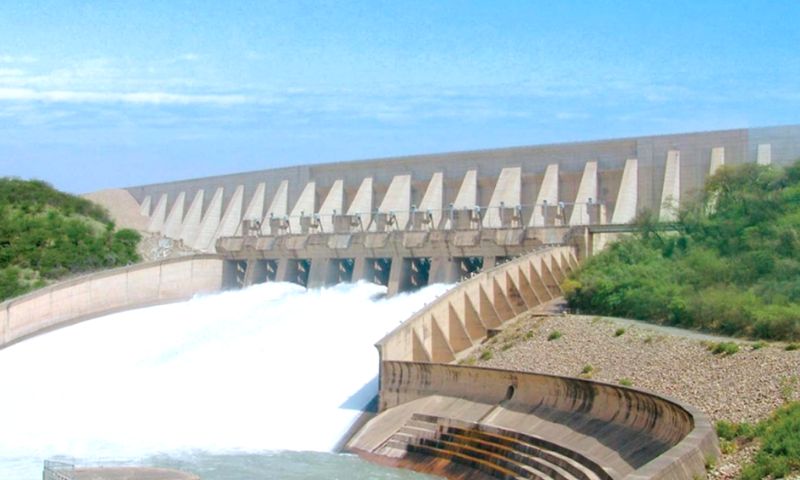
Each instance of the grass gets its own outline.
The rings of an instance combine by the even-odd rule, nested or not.
[[[535,334],[536,333],[532,330],[530,330],[525,333],[524,338],[525,340],[529,340],[533,338]]]
[[[738,446],[736,442],[723,439],[720,439],[719,445],[721,453],[725,455],[729,455],[734,453],[738,450]]]
[[[798,385],[798,375],[791,375],[793,376],[783,377],[780,381],[780,391],[781,397],[785,403],[789,402],[793,399],[796,389]]]
[[[614,333],[614,337],[618,337],[622,335],[626,332],[626,329],[624,328],[618,328]]]
[[[584,374],[589,374],[593,372],[594,368],[591,364],[588,364],[584,366],[581,373]]]
[[[618,383],[622,386],[629,387],[633,386],[633,381],[630,379],[626,377],[625,378],[621,378]]]
[[[653,342],[653,338],[652,336],[648,336],[644,338],[643,342],[646,344],[651,344]]]
[[[480,356],[480,360],[485,361],[490,360],[493,356],[493,352],[490,350],[486,349],[481,352]]]
[[[759,350],[769,345],[768,344],[768,343],[764,341],[760,341],[753,343],[751,346],[752,350]]]
[[[734,342],[725,342],[713,343],[713,342],[708,344],[707,348],[715,355],[723,355],[728,356],[736,354],[739,350],[739,345]]]
[[[786,351],[791,351],[800,350],[800,343],[796,343],[792,342],[794,343],[789,343],[785,348]]]
[[[738,445],[758,439],[761,446],[751,463],[745,466],[740,477],[745,480],[755,480],[765,478],[785,478],[800,471],[800,412],[800,402],[791,402],[776,410],[771,417],[756,424],[742,423],[738,424],[726,421],[717,422],[716,427],[717,434],[721,440],[720,445],[724,453],[731,453],[737,449]]]
[[[558,330],[554,330],[548,335],[547,340],[550,341],[556,340],[562,337],[563,334],[559,331]]]
[[[762,446],[756,455],[752,464],[748,465],[743,469],[741,478],[745,480],[754,480],[768,477],[775,478],[785,478],[794,473],[800,472],[800,423],[800,402],[794,402],[777,410],[771,418],[762,423],[763,436],[761,436]]]

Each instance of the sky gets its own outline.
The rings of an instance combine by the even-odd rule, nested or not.
[[[0,175],[42,179],[73,193],[284,166],[401,155],[646,135],[800,123],[800,3],[796,1],[568,1],[240,1],[123,1],[9,0],[0,3]]]

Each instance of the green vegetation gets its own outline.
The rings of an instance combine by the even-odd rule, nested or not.
[[[800,343],[791,343],[787,345],[786,344],[785,350],[788,351],[795,351],[799,349],[800,349]]]
[[[562,333],[558,330],[554,330],[548,335],[547,340],[550,341],[556,340],[562,337]]]
[[[751,345],[752,350],[759,350],[768,346],[768,343],[763,341],[759,341],[754,343]]]
[[[746,480],[752,480],[764,478],[786,478],[791,474],[800,472],[800,435],[796,432],[800,432],[800,402],[793,402],[785,405],[779,409],[769,418],[754,425],[745,423],[737,424],[724,421],[718,422],[716,426],[717,433],[726,449],[734,450],[727,442],[745,443],[758,438],[761,446],[752,463],[744,468],[742,472],[742,478]]]
[[[625,328],[617,328],[614,334],[615,337],[618,337],[622,335],[626,332]]]
[[[732,355],[739,352],[739,345],[734,342],[720,342],[718,343],[712,343],[708,345],[708,349],[715,355]]]
[[[115,226],[103,208],[87,200],[55,190],[49,185],[40,181],[26,181],[9,178],[0,178],[0,300],[19,295],[42,286],[51,281],[73,274],[129,264],[140,260],[135,250],[141,237],[136,231],[125,229],[115,231]]]
[[[529,340],[533,338],[535,334],[535,332],[534,330],[530,330],[525,333],[524,338],[525,340]]]
[[[591,364],[587,364],[582,368],[582,372],[581,373],[585,375],[591,374],[593,372],[594,368]]]
[[[785,404],[792,401],[799,381],[798,376],[793,375],[791,376],[781,378],[780,385],[780,390],[781,396]]]
[[[487,361],[493,358],[493,353],[491,350],[487,349],[482,351],[479,358],[483,361]]]
[[[630,379],[626,377],[625,378],[621,378],[618,383],[622,386],[630,387],[633,386],[633,381]]]
[[[708,182],[700,199],[684,207],[679,213],[675,233],[661,230],[652,214],[642,214],[637,220],[638,230],[636,234],[612,245],[604,252],[590,259],[563,285],[570,307],[587,313],[640,319],[659,323],[768,340],[800,340],[800,162],[788,168],[783,168],[751,164],[721,168]]]

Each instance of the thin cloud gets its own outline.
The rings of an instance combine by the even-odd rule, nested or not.
[[[21,77],[25,75],[25,71],[20,69],[14,68],[0,68],[0,77]]]
[[[34,63],[38,60],[34,57],[25,55],[25,56],[0,55],[0,63],[6,63],[4,64],[15,63]]]
[[[207,105],[230,106],[250,103],[254,100],[247,96],[235,94],[182,94],[156,91],[134,92],[101,92],[58,90],[48,90],[42,91],[23,88],[0,88],[0,101],[30,102],[69,103],[77,104],[82,103],[114,103],[156,105],[193,105],[198,104]]]

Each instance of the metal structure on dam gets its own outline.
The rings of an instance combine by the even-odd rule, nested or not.
[[[800,125],[668,135],[403,157],[283,168],[127,188],[147,218],[147,230],[182,242],[200,252],[217,252],[236,262],[236,282],[242,285],[272,280],[292,281],[311,287],[364,279],[388,286],[390,294],[434,282],[452,282],[544,244],[571,244],[577,246],[579,256],[587,255],[604,240],[587,235],[587,226],[628,224],[642,209],[656,212],[662,221],[675,216],[675,206],[701,189],[706,178],[722,165],[748,162],[786,164],[800,158]]]

